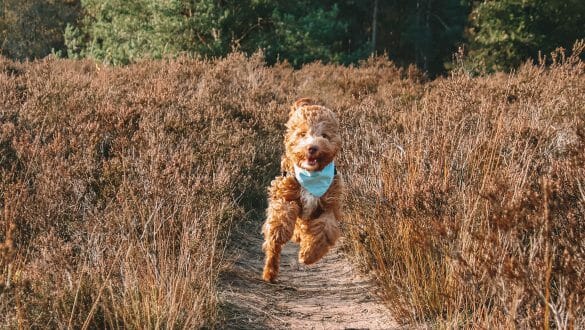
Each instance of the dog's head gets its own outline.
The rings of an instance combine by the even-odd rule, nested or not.
[[[341,139],[339,133],[339,123],[334,113],[330,110],[322,106],[316,104],[310,99],[299,99],[292,106],[288,121],[286,125],[287,129],[285,140],[286,153],[288,158],[293,161],[296,165],[309,171],[317,171],[321,170],[331,162],[341,148]]]

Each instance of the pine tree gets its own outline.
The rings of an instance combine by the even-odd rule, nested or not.
[[[296,2],[280,0],[200,0],[196,1],[180,0],[82,0],[85,17],[79,26],[69,26],[66,33],[66,40],[72,57],[90,57],[114,64],[127,64],[143,58],[160,58],[166,55],[185,53],[197,56],[223,56],[235,49],[250,54],[262,49],[268,62],[272,63],[278,60],[287,60],[296,66],[315,60],[330,62],[342,62],[350,57],[346,51],[347,24],[340,16],[340,10],[337,5],[305,0]]]
[[[185,22],[182,15],[182,4],[177,0],[162,1],[154,0],[82,0],[84,12],[84,17],[80,27],[68,26],[65,36],[66,42],[72,57],[90,57],[114,64],[126,64],[142,58],[160,58],[166,54],[174,54],[180,51],[185,38],[184,30]]]
[[[446,68],[450,63],[452,54],[456,51],[458,45],[462,43],[464,36],[464,30],[469,8],[467,1],[455,0],[418,0],[412,2],[404,3],[400,11],[404,14],[399,17],[400,37],[398,44],[401,54],[398,59],[402,62],[414,63],[424,71],[434,75],[444,72]]]
[[[503,0],[482,2],[475,7],[471,19],[471,27],[469,31],[470,51],[470,56],[475,66],[489,72],[512,69],[529,59],[536,59],[539,52],[546,54],[559,47],[570,48],[577,39],[585,38],[585,3],[581,0]]]

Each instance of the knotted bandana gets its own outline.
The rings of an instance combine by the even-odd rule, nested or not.
[[[309,171],[298,166],[294,165],[295,176],[300,185],[307,190],[313,195],[317,197],[323,196],[327,191],[331,185],[335,174],[335,167],[333,161],[320,171]]]

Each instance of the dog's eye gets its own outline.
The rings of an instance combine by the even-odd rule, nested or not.
[[[329,139],[329,136],[326,134],[322,134],[321,136],[326,139]]]
[[[304,137],[306,134],[306,132],[300,131],[302,132],[298,132],[298,134],[300,137]]]

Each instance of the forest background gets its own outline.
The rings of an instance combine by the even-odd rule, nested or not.
[[[51,54],[72,58],[91,58],[115,65],[132,63],[140,60],[187,55],[200,58],[223,57],[236,50],[250,55],[261,49],[268,64],[286,60],[297,68],[309,62],[320,61],[326,63],[353,64],[374,54],[385,55],[399,66],[414,64],[432,77],[448,72],[453,66],[453,53],[465,54],[467,70],[477,73],[512,70],[528,59],[537,60],[541,54],[548,54],[559,47],[570,49],[575,40],[585,37],[585,2],[578,0],[512,0],[490,1],[455,0],[382,1],[378,0],[310,1],[256,0],[3,0],[0,6],[0,53],[8,58],[21,60],[41,58]]]
[[[256,309],[270,315],[251,300],[249,310],[226,298],[222,279],[235,279],[234,265],[241,261],[256,282],[262,272],[245,259],[234,259],[236,247],[260,253],[260,230],[266,207],[266,187],[278,173],[288,105],[299,96],[313,96],[339,114],[344,150],[336,164],[348,179],[341,249],[357,268],[371,276],[393,318],[401,325],[446,329],[585,329],[585,60],[585,28],[585,0],[418,1],[126,0],[0,0],[0,328],[21,328],[226,328],[235,320],[266,327],[264,316],[254,317]],[[260,287],[259,295],[266,296],[268,285]]]

